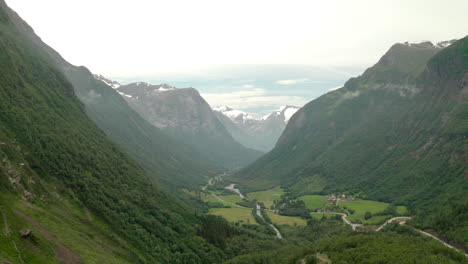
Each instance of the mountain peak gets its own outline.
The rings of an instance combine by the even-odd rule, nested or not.
[[[103,82],[107,85],[113,88],[113,89],[117,89],[122,85],[116,81],[111,80],[107,78],[100,74],[93,74],[93,75],[95,79]]]
[[[433,42],[427,40],[419,41],[407,41],[401,44],[409,47],[428,48],[435,48],[439,49],[448,47],[450,45],[456,41],[456,39],[454,39],[450,40],[437,42],[435,45]]]

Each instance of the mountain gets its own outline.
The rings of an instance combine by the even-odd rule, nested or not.
[[[216,117],[208,104],[200,95],[197,90],[190,88],[183,88],[179,89],[166,84],[158,85],[153,85],[142,82],[138,82],[125,85],[121,85],[117,90],[133,109],[149,122],[180,141],[184,142],[198,151],[197,155],[219,166],[229,168],[235,168],[244,166],[252,162],[262,154],[260,152],[246,148],[236,141],[232,137],[221,123]]]
[[[279,137],[285,128],[287,123],[291,117],[300,108],[298,107],[286,105],[281,107],[277,110],[261,118],[256,118],[242,111],[232,109],[226,106],[217,107],[213,109],[216,115],[233,137],[244,146],[266,152],[270,151],[275,145]]]
[[[8,13],[11,21],[29,44],[63,73],[73,86],[74,92],[84,105],[87,114],[94,122],[100,128],[115,142],[131,155],[156,179],[165,186],[171,188],[197,188],[200,184],[205,183],[208,176],[221,172],[219,168],[208,161],[201,158],[197,151],[185,144],[180,143],[145,120],[129,106],[125,100],[114,90],[116,83],[109,80],[105,82],[96,79],[87,68],[72,65],[65,60],[54,50],[44,43],[34,32],[32,28],[13,11],[9,9]]]
[[[202,222],[201,218],[159,187],[154,177],[149,176],[128,154],[110,140],[87,115],[85,107],[76,95],[73,86],[62,72],[17,25],[19,17],[7,7],[4,1],[0,1],[0,102],[0,212],[1,216],[0,263],[219,263],[222,252],[197,234],[197,226]],[[107,86],[99,86],[100,91],[106,91]]]
[[[250,189],[262,189],[280,184],[294,194],[342,192],[360,193],[363,197],[406,205],[421,216],[420,221],[428,228],[436,229],[441,235],[459,243],[467,243],[466,228],[468,201],[466,196],[468,169],[467,139],[468,131],[468,36],[449,45],[427,43],[413,44],[396,44],[374,65],[357,78],[352,78],[341,88],[326,94],[307,104],[292,117],[274,149],[254,163],[237,173],[234,179]]]

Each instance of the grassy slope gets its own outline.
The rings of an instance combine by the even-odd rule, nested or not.
[[[394,46],[377,65],[368,69],[362,76],[349,80],[344,88],[329,93],[309,103],[293,116],[275,149],[236,175],[236,179],[252,189],[268,188],[280,183],[290,191],[300,194],[349,190],[359,192],[371,199],[404,204],[427,211],[434,207],[447,208],[452,201],[466,204],[466,199],[460,199],[467,188],[467,167],[466,163],[467,151],[466,136],[468,132],[467,120],[466,73],[468,69],[468,37],[435,54],[434,50],[428,52],[400,45]],[[455,227],[463,229],[463,220]],[[449,230],[438,230],[442,233],[449,233]],[[457,219],[466,219],[466,215]]]

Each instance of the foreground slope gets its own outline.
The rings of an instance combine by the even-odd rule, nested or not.
[[[117,89],[123,96],[130,106],[150,123],[173,136],[181,142],[184,142],[198,151],[198,156],[202,157],[219,166],[227,168],[237,168],[245,166],[252,162],[261,155],[261,152],[245,147],[235,140],[216,117],[208,104],[194,88],[177,88],[166,85],[153,85],[142,82],[138,82],[125,85],[121,85]]]
[[[67,78],[71,83],[77,96],[84,105],[87,114],[112,140],[118,144],[134,157],[148,172],[166,186],[171,188],[194,187],[205,182],[207,177],[220,171],[216,166],[210,164],[210,162],[200,158],[199,152],[188,146],[180,143],[146,121],[140,115],[130,108],[123,98],[113,89],[101,81],[95,79],[92,73],[84,67],[77,67],[70,64],[66,61],[54,50],[41,41],[31,28],[12,10],[3,4],[5,15],[17,29],[19,33],[25,38],[24,40],[31,43],[38,53],[54,64]]]
[[[191,212],[158,189],[142,168],[101,132],[87,116],[83,106],[76,97],[72,86],[61,72],[51,63],[19,32],[6,13],[5,3],[0,0],[0,141],[1,162],[0,167],[0,199],[2,214],[2,232],[0,248],[0,260],[15,263],[58,263],[60,259],[68,263],[101,263],[108,256],[107,261],[124,262],[174,263],[173,261],[188,263],[217,262],[219,256],[215,248],[196,235],[195,226],[199,220]],[[18,233],[21,228],[33,229],[33,237],[21,238]],[[94,252],[99,245],[102,249]]]
[[[415,45],[396,44],[385,54],[377,64],[370,68],[360,77],[351,79],[342,88],[327,94],[309,103],[294,115],[278,142],[275,149],[236,175],[236,179],[253,190],[281,184],[296,194],[320,192],[346,191],[360,193],[363,197],[408,205],[415,211],[429,212],[436,211],[455,222],[431,226],[456,241],[466,244],[467,199],[466,195],[468,168],[467,162],[468,110],[468,38],[466,37],[443,49],[430,43]],[[446,214],[451,211],[451,218]],[[440,222],[441,218],[433,221]]]

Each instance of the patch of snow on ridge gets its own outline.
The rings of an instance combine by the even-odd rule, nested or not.
[[[287,108],[284,113],[285,119],[286,124],[290,119],[299,109],[300,108]]]
[[[119,94],[126,97],[130,98],[134,98],[132,96],[119,91],[118,92]]]
[[[252,116],[245,112],[239,110],[235,110],[230,108],[226,106],[219,106],[221,107],[217,107],[213,108],[213,110],[221,113],[231,119],[232,121],[237,122],[241,121],[244,122],[247,120],[256,120],[256,118]]]
[[[260,118],[263,120],[266,120],[273,114],[271,113],[266,115]]]
[[[427,40],[419,41],[407,41],[402,44],[410,47],[414,47],[433,48],[445,48],[452,44],[452,43],[456,41],[456,39],[452,39],[454,40],[442,41],[441,41],[436,44],[435,44],[432,42]]]
[[[110,80],[104,77],[103,75],[99,74],[93,74],[93,75],[95,79],[103,82],[107,85],[113,88],[113,89],[117,89],[121,86],[118,82]]]

